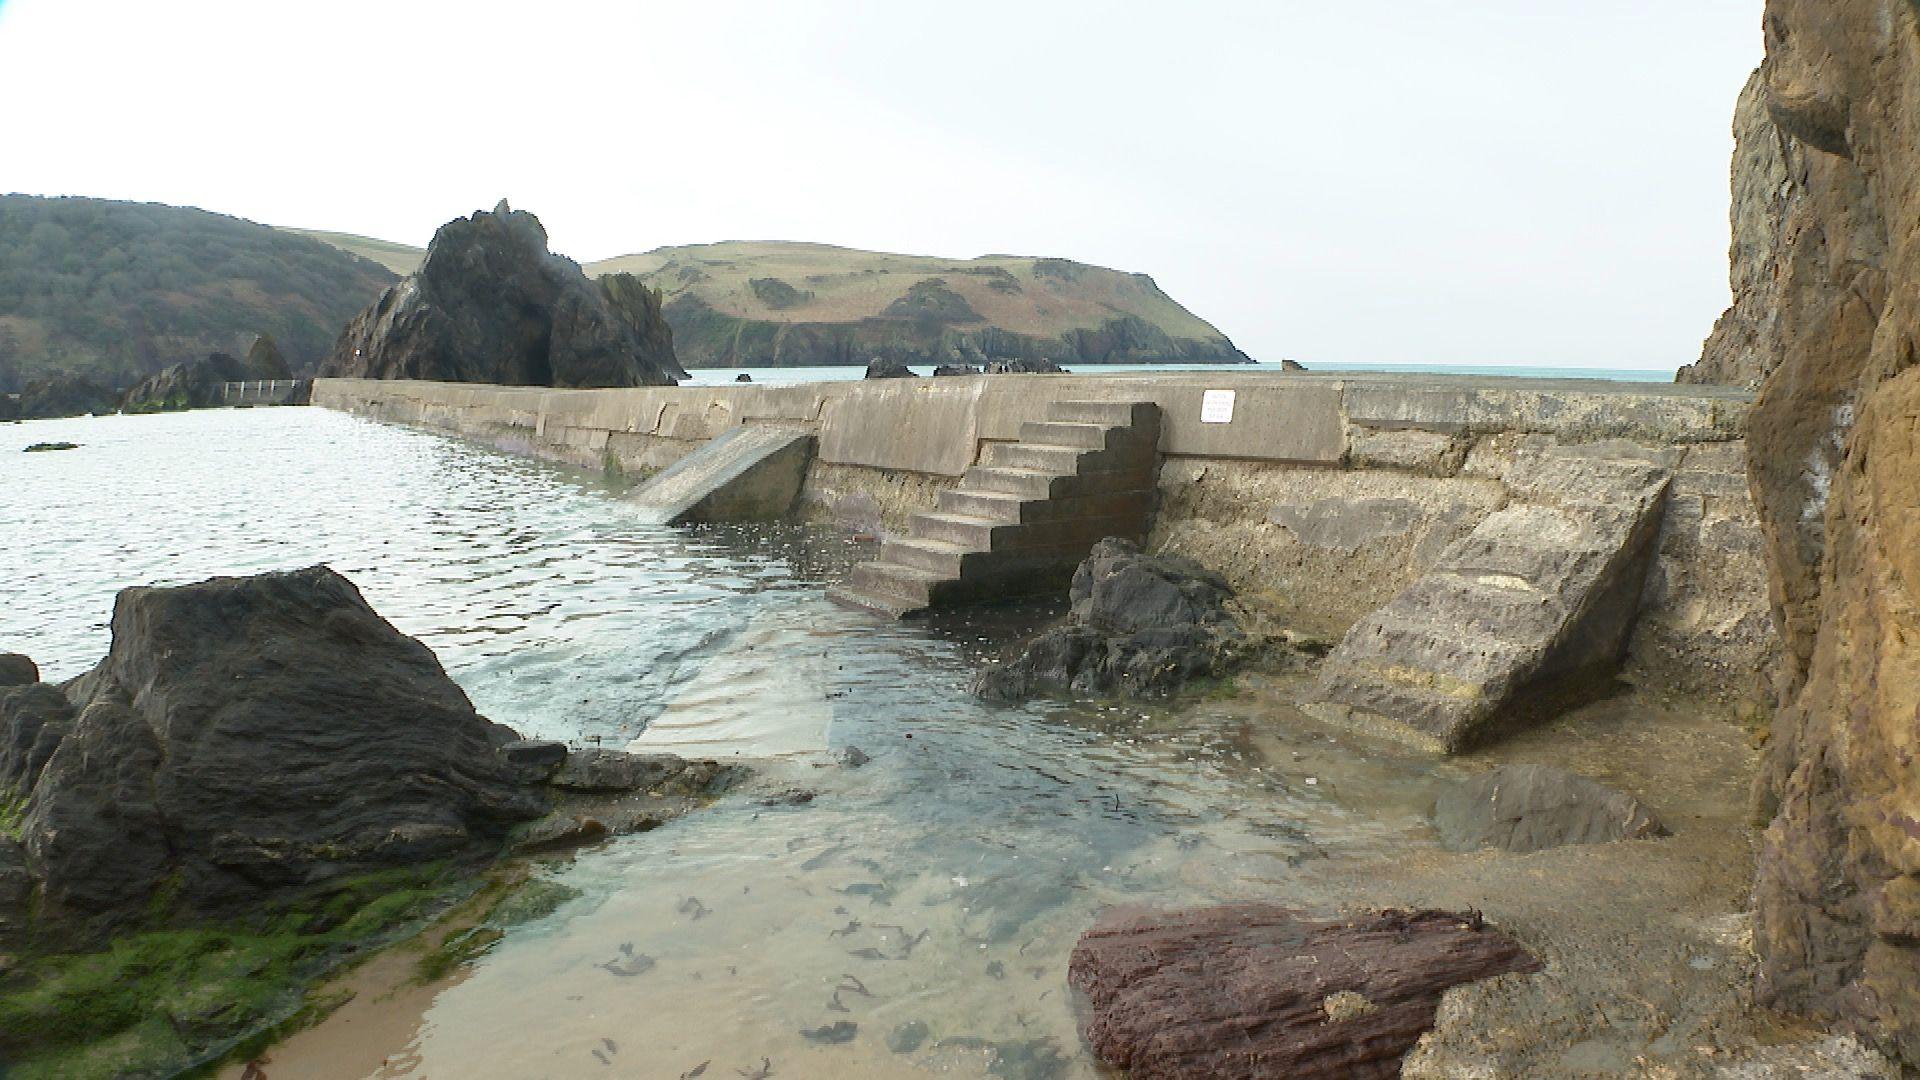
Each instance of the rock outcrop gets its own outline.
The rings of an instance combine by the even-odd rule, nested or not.
[[[1521,853],[1569,844],[1601,843],[1666,835],[1666,828],[1639,800],[1562,769],[1536,764],[1508,765],[1447,785],[1437,797],[1432,819],[1444,845],[1453,851],[1490,847]]]
[[[1613,675],[1625,653],[1658,529],[1671,470],[1655,455],[1622,443],[1557,447],[1517,459],[1504,477],[1513,500],[1448,548],[1431,569],[1378,610],[1356,622],[1326,661],[1312,699],[1314,710],[1390,726],[1450,754],[1472,747],[1517,726],[1543,719],[1577,701]]]
[[[545,230],[531,213],[511,210],[504,200],[494,210],[451,221],[437,232],[419,270],[391,288],[349,324],[320,373],[331,376],[394,379],[417,379],[563,387],[617,387],[671,384],[685,373],[676,361],[658,295],[625,274],[591,282],[573,261],[549,252]]]
[[[292,379],[292,375],[274,342],[263,335],[257,337],[245,360],[220,352],[212,353],[203,359],[169,366],[135,386],[121,402],[121,409],[130,412],[150,412],[209,407],[221,404],[225,383]]]
[[[1100,1060],[1138,1080],[1253,1080],[1274,1077],[1361,1080],[1399,1077],[1402,1057],[1434,1023],[1443,992],[1449,987],[1497,975],[1540,970],[1540,965],[1510,939],[1483,926],[1478,916],[1432,911],[1386,911],[1350,919],[1317,920],[1275,905],[1245,904],[1171,913],[1111,913],[1077,943],[1069,964],[1069,982],[1088,996],[1092,1008],[1082,1032]]]
[[[1783,360],[1779,322],[1790,280],[1779,261],[1784,227],[1803,190],[1793,178],[1804,170],[1804,149],[1778,129],[1768,108],[1764,74],[1756,69],[1738,98],[1733,125],[1736,146],[1732,171],[1732,238],[1729,261],[1733,303],[1716,323],[1703,348],[1700,360],[1679,370],[1675,381],[1739,386],[1757,390]]]
[[[492,853],[513,824],[545,813],[546,800],[517,780],[494,748],[514,736],[480,716],[426,647],[381,620],[348,581],[322,566],[302,571],[209,581],[175,588],[128,588],[116,600],[110,654],[60,694],[41,684],[8,691],[0,710],[0,781],[26,800],[22,836],[48,911],[86,917],[137,907],[164,885],[192,909],[211,911],[340,875]]]
[[[1778,191],[1781,219],[1771,250],[1772,277],[1746,284],[1734,306],[1757,308],[1755,354],[1778,358],[1749,423],[1750,478],[1761,516],[1784,655],[1776,684],[1780,703],[1758,796],[1768,824],[1757,864],[1755,941],[1761,1003],[1854,1026],[1912,1065],[1920,1064],[1920,773],[1914,765],[1920,715],[1920,487],[1920,164],[1920,11],[1908,0],[1769,0],[1764,26],[1768,52],[1755,89],[1785,143],[1782,174],[1742,157],[1734,189]]]
[[[916,373],[910,370],[906,364],[899,361],[876,357],[868,363],[864,377],[866,379],[916,378]]]
[[[1242,629],[1229,605],[1235,595],[1225,579],[1183,556],[1143,554],[1136,544],[1113,537],[1100,542],[1073,575],[1068,616],[1027,643],[1018,657],[983,670],[974,683],[974,693],[993,701],[1018,701],[1042,695],[1160,697],[1174,692],[1195,679],[1224,673],[1259,645]]]
[[[119,394],[85,375],[57,375],[29,383],[20,394],[16,418],[22,420],[45,419],[115,412],[118,406]]]

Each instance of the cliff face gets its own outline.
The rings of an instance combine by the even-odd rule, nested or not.
[[[1740,94],[1734,118],[1735,151],[1732,172],[1732,242],[1729,254],[1730,278],[1734,302],[1716,323],[1697,363],[1681,368],[1675,381],[1740,386],[1757,390],[1781,361],[1778,322],[1784,283],[1779,257],[1784,224],[1805,190],[1797,180],[1805,170],[1804,150],[1780,131],[1767,108],[1765,74],[1757,69]]]
[[[1920,662],[1920,278],[1920,26],[1913,0],[1769,0],[1765,22],[1767,57],[1754,92],[1783,139],[1780,156],[1743,155],[1735,192],[1772,192],[1734,215],[1774,235],[1772,248],[1743,260],[1737,241],[1734,278],[1742,293],[1714,337],[1727,348],[1702,360],[1720,377],[1743,379],[1772,366],[1750,424],[1750,477],[1766,534],[1774,606],[1785,649],[1777,684],[1780,706],[1759,796],[1770,817],[1758,867],[1756,928],[1761,1002],[1858,1027],[1910,1063],[1920,1062]]]

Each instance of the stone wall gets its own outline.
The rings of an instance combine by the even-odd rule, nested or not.
[[[315,402],[374,418],[425,426],[576,466],[641,475],[663,467],[734,424],[766,420],[814,427],[820,446],[799,498],[802,516],[875,536],[902,530],[913,513],[930,509],[992,442],[1018,439],[1021,422],[1042,417],[1050,400],[1154,400],[1163,409],[1162,465],[1152,544],[1188,553],[1228,575],[1254,603],[1301,632],[1334,639],[1430,567],[1443,550],[1507,502],[1506,476],[1513,466],[1552,447],[1625,441],[1656,448],[1675,473],[1672,499],[1631,652],[1633,672],[1680,691],[1747,698],[1772,646],[1757,531],[1741,474],[1748,395],[1723,389],[1569,381],[1398,376],[1311,376],[1224,372],[1088,376],[1005,376],[772,386],[750,385],[584,391],[321,379]],[[1203,423],[1201,401],[1208,389],[1236,391],[1231,421]]]

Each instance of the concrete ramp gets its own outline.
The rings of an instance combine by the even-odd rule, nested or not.
[[[796,625],[791,611],[757,617],[689,681],[627,749],[639,753],[674,753],[685,757],[730,760],[825,756],[833,714],[827,691],[829,672],[825,657],[832,640],[809,628]]]
[[[1431,571],[1352,627],[1322,667],[1313,710],[1369,724],[1385,721],[1389,728],[1448,753],[1470,748],[1514,727],[1549,717],[1613,674],[1625,650],[1662,512],[1670,471],[1654,454],[1616,445],[1597,448],[1563,447],[1514,463],[1506,479],[1513,499],[1444,553]]]
[[[773,520],[786,516],[798,493],[813,451],[814,436],[810,431],[789,427],[748,425],[731,428],[647,481],[626,496],[649,525],[696,522]]]

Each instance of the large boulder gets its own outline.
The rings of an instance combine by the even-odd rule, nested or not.
[[[903,362],[889,358],[875,357],[869,362],[864,375],[865,379],[915,378],[916,374]]]
[[[1601,843],[1666,835],[1666,829],[1650,810],[1633,797],[1607,788],[1587,778],[1552,766],[1525,764],[1503,766],[1445,786],[1437,798],[1432,819],[1444,845],[1453,850],[1493,847],[1520,853],[1569,844]]]
[[[345,875],[496,853],[512,825],[545,813],[547,799],[521,781],[496,747],[515,736],[481,717],[424,645],[400,633],[373,611],[350,582],[322,566],[294,572],[216,579],[182,587],[124,589],[115,603],[110,653],[97,667],[65,688],[72,708],[62,710],[42,686],[13,689],[0,702],[0,778],[28,795],[22,837],[48,912],[86,917],[142,905],[163,884],[192,910],[215,911]]]
[[[84,375],[61,374],[28,383],[19,397],[17,418],[23,420],[55,418],[93,414],[105,414],[115,412],[120,398],[113,390]]]
[[[437,232],[418,271],[387,290],[346,328],[321,371],[322,376],[433,380],[564,387],[620,387],[671,384],[685,373],[676,361],[658,297],[630,278],[603,284],[589,280],[574,261],[548,251],[546,231],[531,213],[512,210],[504,200],[494,210],[451,221]]]
[[[203,359],[172,365],[144,380],[127,393],[120,405],[128,412],[153,412],[216,406],[224,401],[226,383],[286,380],[293,378],[276,344],[267,336],[259,335],[244,360],[223,352],[213,352]]]
[[[1242,904],[1171,913],[1115,912],[1103,917],[1076,945],[1069,963],[1069,982],[1090,999],[1082,1033],[1100,1060],[1138,1080],[1251,1080],[1275,1077],[1362,1080],[1398,1078],[1404,1053],[1432,1026],[1446,988],[1506,973],[1539,971],[1541,966],[1508,937],[1486,928],[1478,916],[1432,911],[1386,911],[1349,919],[1320,920],[1271,904]]]
[[[0,687],[28,685],[39,681],[39,674],[37,666],[28,656],[15,653],[0,653]]]
[[[1242,630],[1229,605],[1235,594],[1225,579],[1187,558],[1173,555],[1148,555],[1125,539],[1109,538],[1100,542],[1075,572],[1070,589],[1071,610],[1062,621],[1033,638],[1016,658],[987,668],[974,682],[975,693],[990,700],[1015,701],[1043,695],[1159,697],[1172,693],[1193,679],[1221,673],[1248,654],[1258,643]]]

